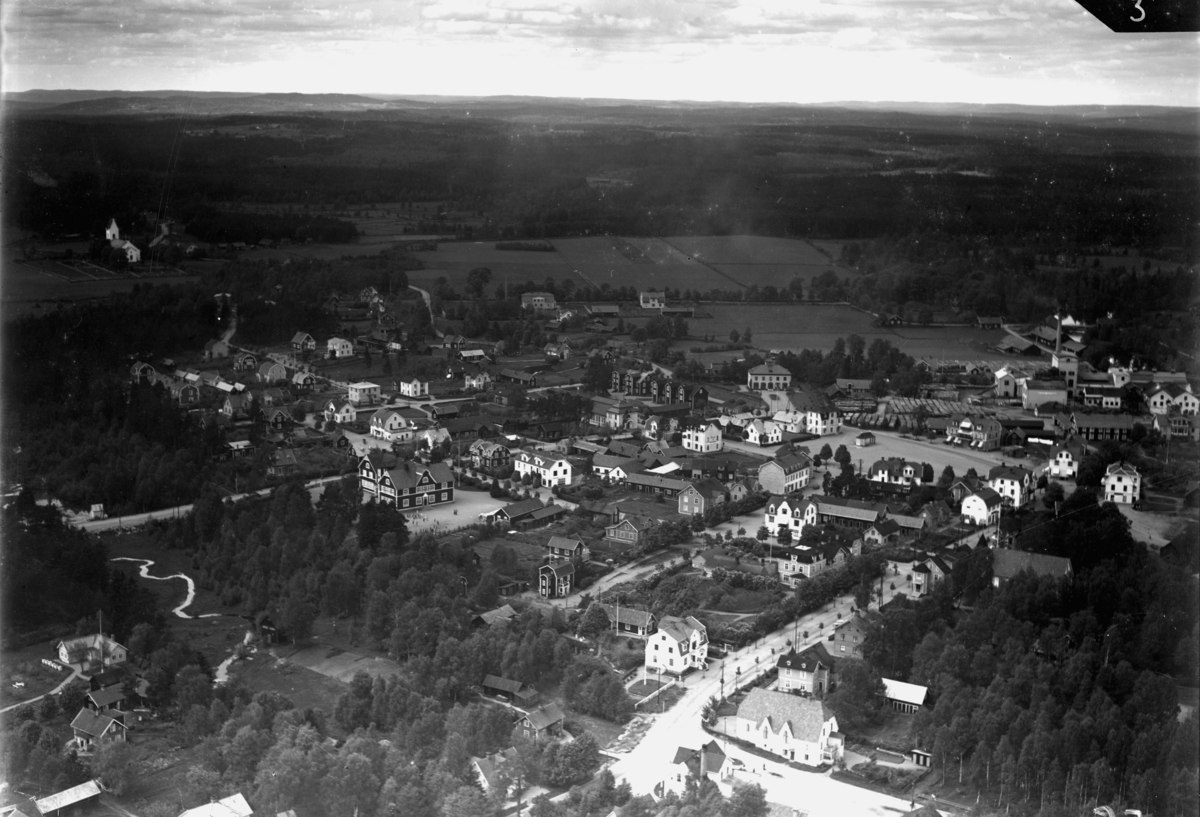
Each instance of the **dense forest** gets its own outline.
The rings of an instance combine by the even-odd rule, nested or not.
[[[1001,245],[1053,242],[1192,247],[1198,189],[1194,146],[1185,137],[1156,132],[1106,131],[1085,122],[1063,125],[1052,135],[1035,122],[971,117],[774,110],[767,114],[712,110],[674,112],[667,123],[655,111],[630,111],[626,122],[591,122],[557,132],[531,123],[519,112],[494,107],[484,116],[449,109],[436,122],[401,114],[214,118],[185,131],[179,120],[15,116],[7,120],[6,208],[19,214],[21,225],[45,234],[93,232],[110,216],[133,215],[131,202],[158,202],[169,185],[172,204],[181,207],[228,202],[264,202],[291,208],[367,206],[374,202],[443,202],[448,210],[483,217],[476,238],[537,238],[586,234],[661,235],[740,233],[868,238],[930,230],[961,236],[987,236]],[[590,187],[587,176],[602,175],[621,167],[629,186]],[[232,136],[221,128],[258,123],[265,130]],[[265,128],[272,123],[299,130],[297,138],[282,138]]]
[[[993,590],[990,569],[973,561],[928,600],[892,603],[871,622],[863,649],[869,673],[853,672],[835,702],[852,719],[877,716],[862,705],[881,675],[928,686],[934,702],[916,715],[913,738],[932,753],[939,776],[978,789],[988,804],[1022,813],[1075,815],[1081,807],[1118,801],[1154,814],[1192,814],[1197,786],[1197,717],[1177,722],[1176,683],[1196,685],[1199,636],[1196,580],[1159,560],[1131,538],[1127,522],[1114,506],[1097,504],[1093,491],[1080,488],[1063,504],[1058,515],[1023,533],[1020,546],[1073,560],[1074,579],[1057,581],[1027,573]],[[963,606],[956,610],[955,594],[961,594]],[[854,689],[867,693],[855,700]]]

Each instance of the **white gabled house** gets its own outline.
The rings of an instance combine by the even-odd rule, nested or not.
[[[679,675],[694,669],[702,669],[707,667],[708,638],[705,626],[693,616],[684,617],[664,616],[659,622],[659,628],[646,642],[645,665],[647,670]]]
[[[352,357],[354,353],[354,346],[351,340],[336,337],[328,338],[327,345],[327,357],[334,358]]]
[[[739,706],[736,718],[736,736],[751,743],[760,749],[788,760],[810,766],[831,764],[843,755],[844,737],[839,733],[836,718],[823,702],[787,693],[754,688],[750,692]]]
[[[567,459],[555,456],[549,452],[535,451],[521,449],[513,455],[513,464],[515,472],[519,477],[527,473],[541,478],[542,484],[551,487],[557,485],[570,485],[572,481],[572,465]]]
[[[411,398],[426,396],[429,394],[429,382],[420,380],[415,378],[411,381],[406,382],[402,381],[398,384],[401,395]]]
[[[805,517],[805,511],[812,503],[799,497],[792,499],[778,495],[773,495],[769,499],[764,509],[764,525],[768,530],[771,536],[777,536],[780,528],[785,527],[791,529],[793,536],[793,540],[798,540],[804,526],[808,521]]]
[[[988,486],[1002,497],[1003,501],[1017,507],[1025,505],[1032,497],[1034,485],[1032,472],[1022,467],[1002,464],[989,469]]]
[[[686,429],[682,433],[682,446],[686,449],[702,453],[718,452],[722,450],[723,444],[721,428],[717,423],[706,422],[699,426]]]
[[[1062,479],[1073,479],[1077,476],[1079,467],[1085,454],[1085,445],[1080,441],[1075,440],[1052,448],[1049,454],[1047,470],[1050,476]]]
[[[1103,480],[1104,492],[1104,501],[1122,504],[1132,504],[1140,500],[1141,490],[1141,475],[1135,467],[1122,461],[1113,463],[1108,466]]]
[[[744,433],[744,440],[751,444],[762,446],[779,444],[782,440],[782,428],[772,421],[755,419],[746,426]]]
[[[398,441],[406,441],[412,438],[414,431],[411,422],[397,411],[390,409],[380,409],[373,414],[370,421],[370,432],[371,436],[391,442]]]
[[[352,423],[356,420],[357,414],[355,408],[350,402],[343,400],[340,401],[330,400],[325,405],[323,412],[326,421],[336,422],[340,424],[347,424]]]
[[[964,520],[982,526],[996,524],[1000,517],[1002,502],[1001,496],[991,488],[981,488],[976,492],[964,498],[961,507],[961,513]]]

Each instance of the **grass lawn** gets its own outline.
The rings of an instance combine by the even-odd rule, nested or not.
[[[733,613],[756,613],[761,611],[776,598],[777,593],[767,590],[758,591],[729,587],[715,604],[710,603],[710,609],[717,611]]]
[[[637,682],[628,688],[629,695],[637,699],[641,699],[646,697],[662,686],[665,686],[667,682],[659,682],[655,677],[650,677],[646,680]]]
[[[600,654],[620,670],[627,670],[643,665],[645,660],[645,642],[635,638],[622,636],[606,638]]]
[[[590,715],[577,712],[568,707],[565,707],[568,724],[568,728],[577,738],[580,734],[580,730],[592,735],[599,747],[603,748],[618,738],[624,729],[624,725],[610,722]]]
[[[877,747],[888,748],[904,752],[910,747],[910,734],[914,718],[914,714],[897,712],[889,710],[884,720],[878,725],[857,729],[848,735],[851,742],[873,749]]]
[[[5,650],[0,656],[0,666],[4,667],[0,679],[0,707],[14,704],[40,696],[52,689],[68,677],[69,671],[57,672],[42,664],[42,658],[55,658],[57,654],[54,648],[59,639],[50,639],[15,650]],[[14,688],[13,683],[21,683],[24,687]]]
[[[230,669],[231,674],[242,680],[253,691],[273,691],[284,695],[298,708],[319,708],[330,714],[338,697],[349,689],[349,685],[322,674],[288,662],[275,659],[269,654],[261,651],[242,661],[234,662]]]

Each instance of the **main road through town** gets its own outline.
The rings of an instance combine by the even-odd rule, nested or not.
[[[649,793],[666,777],[677,747],[697,748],[715,738],[701,728],[701,712],[710,698],[731,694],[735,677],[739,686],[745,686],[749,679],[763,673],[774,664],[795,632],[808,631],[812,642],[833,630],[839,611],[847,612],[853,601],[847,596],[752,645],[728,656],[720,662],[710,661],[707,671],[693,673],[684,683],[688,692],[668,712],[654,716],[654,723],[634,749],[609,767],[617,781],[628,781],[635,795]],[[908,810],[907,801],[835,780],[827,774],[801,771],[782,762],[770,761],[749,753],[722,736],[716,735],[727,756],[744,764],[735,773],[735,781],[759,784],[765,789],[767,800],[807,813],[813,817],[843,817],[847,815],[891,815]],[[885,589],[885,602],[892,593]]]

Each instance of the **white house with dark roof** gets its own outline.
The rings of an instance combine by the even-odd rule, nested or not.
[[[707,667],[708,638],[705,626],[693,616],[683,617],[665,616],[659,621],[658,630],[646,641],[645,664],[647,670],[679,675],[694,669],[702,669]]]
[[[1122,461],[1113,463],[1108,466],[1103,480],[1104,494],[1104,501],[1122,504],[1132,504],[1138,501],[1141,495],[1141,475],[1135,467]]]
[[[357,413],[354,406],[346,400],[330,400],[324,405],[323,414],[326,420],[343,424],[353,423],[356,419]]]
[[[518,760],[519,756],[515,747],[511,747],[502,751],[482,757],[470,757],[470,765],[485,793],[488,794],[503,787],[503,796],[505,800],[514,795],[520,781],[509,775],[505,768],[508,763],[512,763]]]
[[[687,792],[689,785],[695,785],[700,779],[707,779],[716,786],[723,796],[728,797],[732,794],[734,781],[733,774],[733,766],[716,740],[712,740],[698,750],[679,746],[668,767],[666,777],[654,787],[653,794],[658,798],[670,793],[682,796]]]
[[[543,485],[551,487],[557,485],[570,485],[572,481],[572,465],[567,459],[555,456],[549,452],[535,451],[521,449],[514,454],[513,459],[514,470],[518,477],[528,474],[540,477]]]
[[[401,395],[411,398],[426,396],[429,394],[429,382],[415,378],[410,381],[402,381],[398,384]]]
[[[660,309],[666,305],[666,296],[664,291],[639,291],[639,307],[643,309]]]
[[[772,495],[764,507],[764,525],[771,536],[777,536],[780,528],[785,527],[792,531],[793,540],[797,540],[807,522],[805,518],[805,509],[813,504],[809,501],[799,497],[792,498],[778,495]]]
[[[1050,476],[1062,479],[1075,479],[1080,465],[1086,452],[1085,446],[1081,441],[1073,440],[1067,443],[1053,447],[1049,452],[1047,470]]]
[[[128,656],[128,650],[113,639],[103,634],[91,634],[61,641],[55,646],[59,662],[65,665],[81,669],[96,667],[104,667],[126,663]]]
[[[884,458],[877,461],[870,466],[867,477],[869,481],[886,485],[918,487],[921,483],[922,473],[922,464],[905,460],[901,458]]]
[[[964,498],[961,507],[961,513],[964,520],[982,526],[996,524],[1000,516],[1002,504],[1002,498],[997,492],[990,488],[985,487]]]
[[[844,742],[838,728],[836,718],[823,702],[787,693],[753,688],[739,706],[735,721],[735,735],[760,749],[788,760],[810,766],[831,764],[842,755]]]
[[[1031,471],[1022,467],[1002,464],[991,468],[988,475],[988,486],[1001,496],[1003,502],[1017,507],[1021,507],[1031,500],[1034,487],[1033,475]]]

